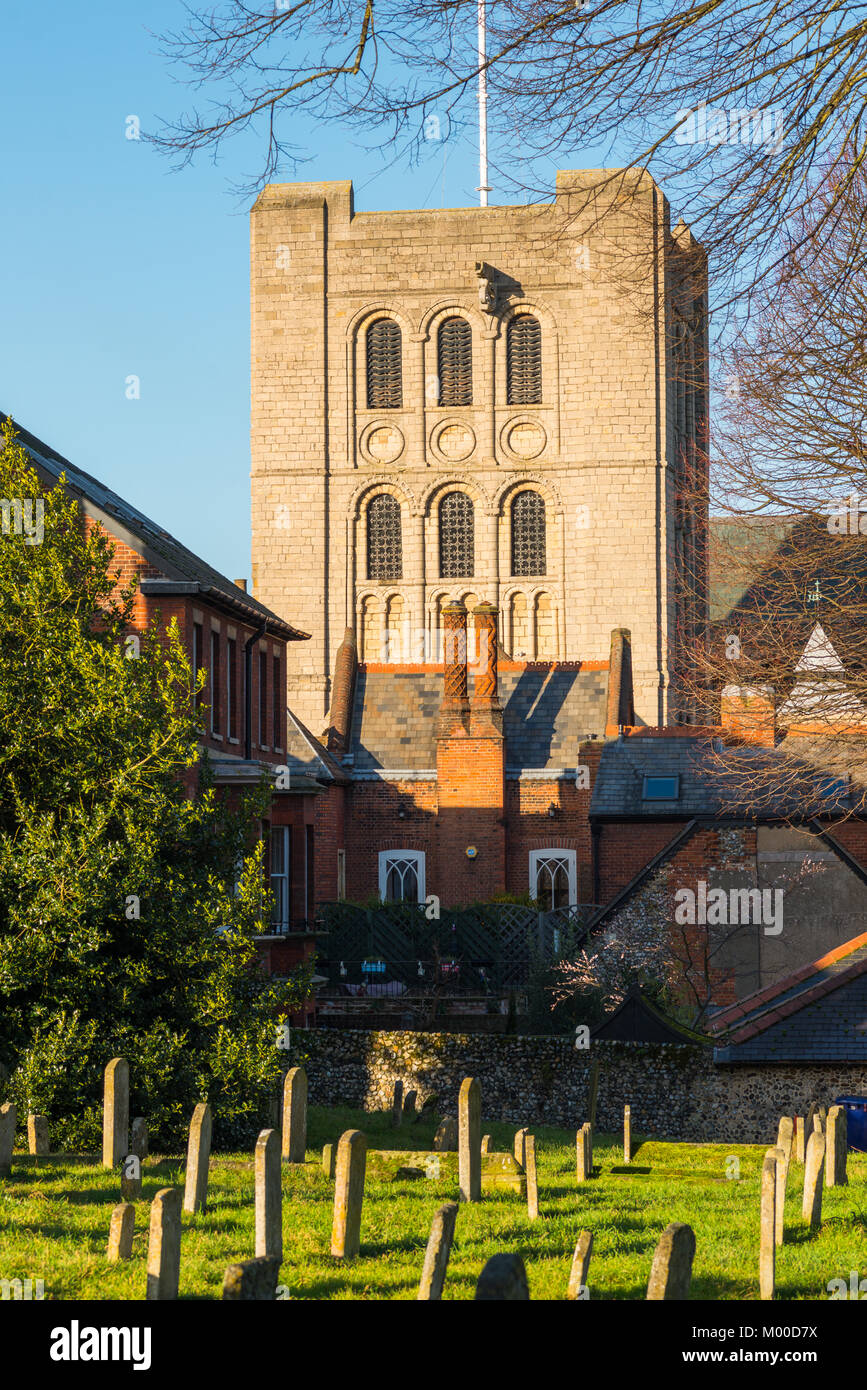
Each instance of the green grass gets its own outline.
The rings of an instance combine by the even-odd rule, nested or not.
[[[655,1243],[669,1221],[688,1221],[697,1237],[691,1297],[699,1299],[757,1299],[758,1290],[759,1177],[765,1146],[637,1142],[631,1171],[623,1172],[622,1151],[612,1136],[597,1135],[594,1146],[595,1178],[582,1185],[574,1180],[574,1134],[543,1126],[536,1127],[541,1216],[530,1222],[521,1198],[501,1191],[460,1209],[444,1297],[469,1300],[485,1260],[496,1251],[519,1251],[525,1260],[533,1299],[564,1298],[575,1241],[582,1227],[595,1233],[588,1283],[591,1300],[644,1298]],[[430,1149],[435,1126],[425,1122],[392,1131],[388,1115],[311,1106],[307,1165],[284,1168],[284,1260],[280,1277],[293,1299],[415,1299],[431,1220],[438,1205],[458,1196],[450,1180],[367,1181],[359,1259],[346,1265],[329,1255],[333,1184],[321,1172],[320,1147],[351,1127],[363,1129],[371,1148]],[[149,1202],[160,1187],[182,1183],[184,1158],[154,1156],[143,1165],[143,1196],[136,1206],[136,1232],[132,1260],[109,1266],[105,1256],[111,1209],[120,1199],[118,1174],[103,1169],[93,1157],[54,1156],[40,1159],[16,1153],[11,1180],[0,1181],[0,1278],[44,1279],[46,1299],[140,1299],[144,1296]],[[799,1215],[803,1168],[791,1165],[786,1206],[786,1243],[777,1256],[777,1298],[825,1299],[828,1280],[867,1267],[867,1156],[849,1154],[849,1187],[825,1191],[822,1231],[812,1237]],[[225,1265],[254,1255],[253,1155],[213,1155],[207,1213],[184,1217],[181,1269],[181,1298],[220,1298]],[[484,1122],[497,1150],[511,1150],[516,1126]],[[740,1159],[740,1180],[726,1179],[727,1158]]]

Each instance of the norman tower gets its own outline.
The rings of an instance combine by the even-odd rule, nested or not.
[[[667,202],[649,176],[627,171],[599,189],[599,172],[560,172],[551,205],[354,214],[351,182],[271,185],[252,210],[252,504],[254,592],[262,602],[311,633],[288,671],[292,707],[317,734],[327,722],[336,649],[351,627],[364,663],[441,660],[441,611],[450,601],[497,606],[504,648],[526,661],[606,660],[613,627],[631,629],[636,719],[655,726],[689,715],[677,709],[678,644],[702,632],[706,512],[701,481],[706,409],[703,257],[685,226],[669,229]],[[699,578],[697,603],[681,591],[680,569]]]

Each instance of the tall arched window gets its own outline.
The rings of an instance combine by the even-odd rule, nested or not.
[[[439,543],[440,577],[455,578],[471,577],[474,572],[474,509],[472,501],[466,493],[455,491],[444,495],[439,508]]]
[[[367,578],[371,580],[388,581],[402,578],[402,552],[401,511],[399,501],[389,494],[379,494],[372,499],[367,508]]]
[[[546,574],[546,511],[544,499],[535,490],[527,489],[519,492],[513,500],[511,511],[511,553],[512,575],[517,576],[540,576]]]
[[[402,340],[400,326],[393,319],[384,318],[374,321],[368,328],[366,338],[367,409],[385,409],[400,408],[402,404]]]
[[[439,404],[445,406],[464,406],[472,404],[472,330],[468,321],[457,315],[444,320],[440,326],[438,336]]]
[[[510,319],[507,329],[507,404],[540,404],[542,397],[541,326],[537,318],[527,314],[519,314]]]

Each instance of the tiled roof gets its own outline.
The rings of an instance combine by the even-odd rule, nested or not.
[[[867,933],[861,934],[783,979],[756,992],[714,1015],[710,1028],[717,1034],[725,1033],[724,1041],[714,1054],[717,1061],[786,1061],[867,1060]]]
[[[345,772],[324,746],[289,709],[287,713],[287,747],[285,761],[291,773],[298,773],[320,780],[335,782],[344,782],[348,780]]]
[[[203,595],[216,597],[249,621],[268,620],[269,631],[288,640],[305,640],[309,635],[292,626],[211,566],[115,492],[70,462],[42,441],[15,423],[15,428],[20,442],[28,452],[38,472],[53,486],[64,473],[68,491],[80,499],[87,515],[101,522],[110,534],[131,544],[170,581],[196,584]],[[161,581],[150,581],[151,587],[156,592]],[[8,418],[0,411],[0,423]]]
[[[507,770],[512,771],[573,768],[578,764],[578,743],[590,733],[604,733],[608,672],[604,669],[582,669],[579,663],[511,663],[499,673],[500,698],[503,704]],[[436,723],[443,692],[442,669],[434,666],[409,671],[362,667],[358,670],[349,751],[354,772],[381,769],[429,770],[436,767]]]

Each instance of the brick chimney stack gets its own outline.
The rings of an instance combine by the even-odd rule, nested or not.
[[[505,747],[497,682],[497,609],[484,602],[473,611],[478,655],[472,669],[475,679],[472,697],[468,690],[466,607],[461,603],[450,603],[443,608],[444,640],[444,688],[437,733],[437,787],[438,809],[437,889],[446,904],[484,900],[505,888]]]
[[[720,724],[726,733],[747,742],[767,747],[774,747],[776,739],[776,718],[775,691],[772,685],[741,686],[727,685],[721,693]]]

